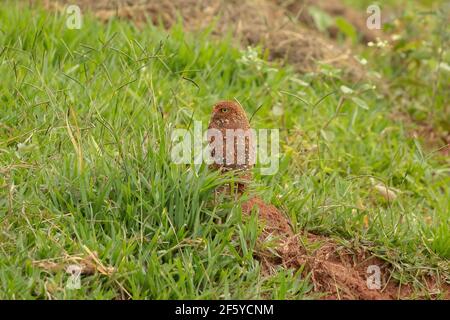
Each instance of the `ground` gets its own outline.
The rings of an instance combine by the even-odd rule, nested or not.
[[[0,115],[0,298],[43,299],[65,298],[92,299],[220,299],[224,298],[329,299],[355,298],[364,299],[446,299],[449,294],[450,223],[449,90],[448,15],[439,3],[390,2],[383,8],[384,32],[359,31],[369,2],[333,1],[333,7],[311,1],[303,12],[290,2],[272,1],[200,2],[188,7],[189,1],[146,2],[140,8],[121,1],[113,10],[97,0],[91,14],[87,11],[90,1],[78,1],[83,10],[83,24],[80,30],[67,29],[64,1],[8,1],[0,3],[0,62],[2,111]],[[177,165],[171,161],[171,134],[174,128],[190,128],[192,119],[203,121],[206,128],[213,103],[225,99],[237,99],[245,108],[255,128],[280,128],[280,169],[274,176],[256,175],[247,196],[255,196],[282,215],[274,220],[287,222],[287,249],[280,250],[277,236],[261,244],[261,237],[267,239],[270,217],[259,219],[249,213],[247,198],[215,200],[213,191],[228,181],[205,166]],[[363,287],[371,263],[382,269],[382,289],[375,291]],[[81,266],[81,286],[77,289],[68,287],[72,267]],[[284,263],[279,254],[290,255],[291,237],[301,242],[293,250],[296,263]],[[349,24],[332,22],[340,15]]]

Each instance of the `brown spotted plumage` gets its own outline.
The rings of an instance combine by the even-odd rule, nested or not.
[[[220,130],[222,142],[222,154],[212,147],[211,155],[214,160],[210,167],[213,169],[223,171],[232,171],[236,173],[239,179],[243,180],[247,180],[251,179],[250,169],[254,166],[254,141],[248,119],[244,110],[239,104],[233,101],[223,101],[214,105],[208,129],[208,139],[211,147],[214,144],[216,137],[213,129]],[[246,183],[237,183],[238,190],[243,191]]]

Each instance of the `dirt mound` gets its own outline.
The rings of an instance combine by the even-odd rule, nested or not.
[[[365,73],[363,68],[353,56],[349,48],[344,48],[337,45],[332,41],[318,32],[303,26],[293,19],[289,13],[290,8],[283,8],[274,1],[264,0],[232,0],[228,1],[212,0],[166,0],[154,1],[120,0],[114,1],[100,0],[96,1],[84,0],[78,0],[77,4],[81,6],[82,10],[89,9],[100,19],[105,20],[115,16],[132,20],[139,24],[146,20],[147,16],[156,24],[161,22],[166,28],[170,28],[181,17],[186,30],[200,30],[214,23],[214,35],[224,35],[231,31],[241,46],[262,44],[269,52],[269,59],[279,59],[289,62],[298,72],[305,72],[316,71],[322,63],[329,64],[342,70],[344,74],[355,80],[361,79]],[[45,0],[47,6],[56,9],[63,9],[68,0]]]
[[[246,215],[251,214],[253,208],[258,211],[258,216],[264,227],[256,251],[256,258],[261,261],[264,272],[271,274],[280,265],[287,268],[298,268],[305,265],[305,276],[310,273],[315,292],[324,294],[324,299],[363,299],[368,300],[391,299],[398,299],[410,297],[413,293],[412,287],[408,285],[402,285],[391,279],[392,265],[364,251],[356,252],[338,244],[327,237],[306,233],[298,235],[294,234],[287,218],[275,207],[266,203],[257,196],[243,203],[242,212]],[[367,268],[372,265],[380,270],[381,289],[369,289],[367,279],[370,274]],[[434,291],[440,291],[435,282],[428,278],[429,288],[434,288]],[[265,244],[275,242],[275,253]]]

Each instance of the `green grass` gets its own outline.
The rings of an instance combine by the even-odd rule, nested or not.
[[[240,50],[232,46],[230,37],[215,41],[206,30],[203,34],[185,34],[180,24],[169,32],[150,25],[139,29],[124,21],[113,20],[104,25],[85,15],[82,30],[67,30],[64,17],[38,8],[33,10],[2,2],[0,11],[0,298],[39,299],[51,298],[96,299],[130,298],[137,299],[263,298],[294,299],[315,298],[310,281],[292,270],[279,269],[275,275],[263,276],[259,262],[252,257],[258,228],[255,223],[242,223],[239,203],[214,204],[213,189],[226,180],[202,166],[197,173],[192,166],[175,165],[170,158],[170,133],[176,127],[188,127],[192,118],[207,123],[212,106],[217,100],[237,98],[251,115],[261,106],[252,121],[254,128],[281,128],[280,172],[273,176],[256,176],[255,188],[263,197],[285,211],[298,231],[305,230],[330,236],[345,246],[366,249],[393,264],[395,278],[413,284],[419,290],[423,288],[422,275],[433,274],[449,280],[450,236],[450,166],[443,156],[424,147],[423,141],[408,137],[404,124],[389,117],[393,101],[382,95],[368,83],[351,84],[342,79],[336,69],[301,76],[290,68],[267,62],[259,49]],[[97,252],[102,263],[118,270],[111,276],[95,275],[83,277],[81,290],[65,289],[68,276],[65,272],[51,273],[34,265],[33,261],[86,253],[84,247]],[[373,187],[376,182],[396,189],[397,199],[388,203]],[[272,106],[283,108],[283,116],[272,115]],[[372,63],[377,55],[366,51],[365,56]],[[259,58],[250,60],[252,50],[257,50]],[[343,94],[342,85],[351,88],[353,92]],[[435,102],[445,106],[445,99]]]

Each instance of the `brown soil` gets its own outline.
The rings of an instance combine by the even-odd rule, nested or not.
[[[115,1],[101,0],[94,1],[88,0],[78,0],[77,4],[84,10],[88,9],[93,11],[96,16],[102,20],[107,20],[115,16],[132,20],[139,25],[148,17],[156,24],[161,22],[167,29],[176,23],[178,18],[182,17],[184,28],[192,31],[201,30],[215,22],[213,33],[217,35],[224,35],[231,31],[242,46],[262,44],[268,51],[270,59],[288,61],[298,72],[305,72],[316,71],[322,63],[329,64],[342,70],[349,78],[357,81],[365,76],[365,70],[354,58],[350,49],[340,46],[317,31],[307,27],[292,18],[292,8],[288,7],[284,8],[275,1],[267,0],[232,0],[228,1],[212,0],[160,0],[156,1],[146,0],[119,0]],[[65,0],[43,0],[48,8],[63,10],[64,4],[71,1]]]
[[[257,196],[242,204],[242,212],[246,215],[251,214],[253,208],[258,207],[258,217],[264,226],[256,251],[256,258],[261,261],[264,272],[270,274],[279,266],[297,269],[305,265],[305,276],[310,273],[315,292],[324,294],[323,299],[365,299],[369,300],[392,299],[404,299],[412,296],[414,292],[411,285],[401,285],[391,278],[392,267],[389,263],[378,258],[365,251],[355,252],[338,244],[329,238],[304,232],[301,236],[294,234],[287,218],[274,206],[266,203]],[[380,290],[370,290],[367,285],[367,268],[370,264],[380,266],[382,287]],[[450,292],[449,287],[439,288],[434,280],[430,278],[426,281],[429,292]],[[275,250],[270,250],[266,244],[275,242]]]

